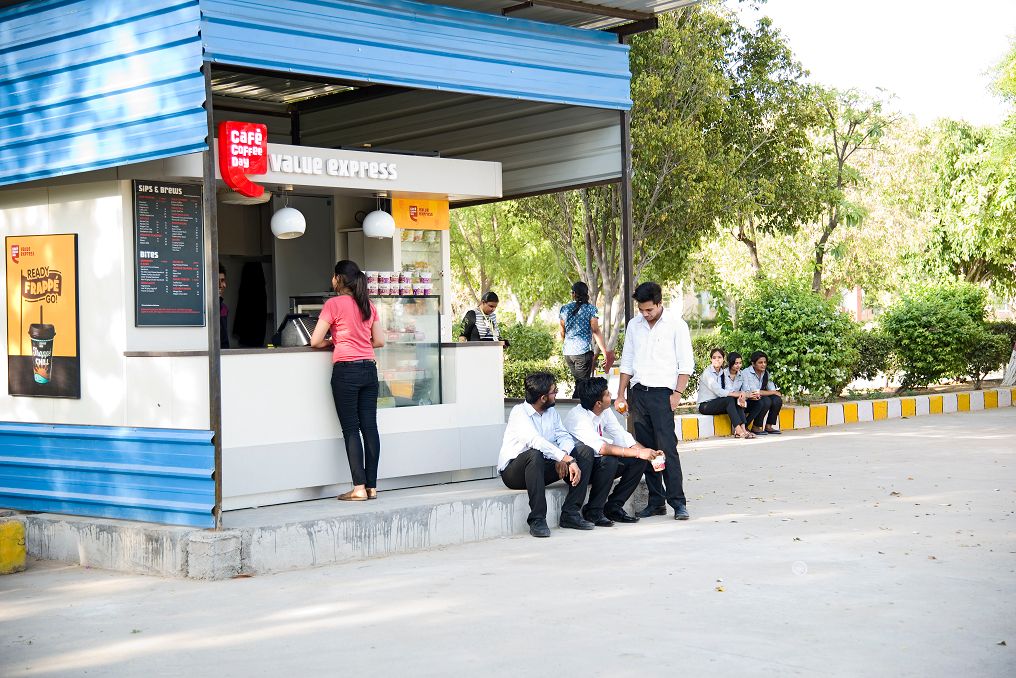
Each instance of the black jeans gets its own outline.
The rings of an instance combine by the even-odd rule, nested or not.
[[[342,431],[353,484],[376,489],[380,449],[380,443],[377,419],[378,380],[376,365],[373,361],[334,362],[331,380],[331,386],[336,410]]]
[[[747,416],[746,417],[747,421],[752,423],[752,427],[777,426],[779,422],[779,415],[783,403],[782,398],[778,395],[767,395],[759,398],[759,400],[748,400]]]
[[[594,353],[591,351],[578,355],[565,355],[564,358],[567,365],[573,376],[576,386],[580,380],[588,379],[592,376],[594,365]],[[575,397],[574,391],[572,397]]]
[[[594,520],[604,515],[613,513],[621,509],[634,492],[645,471],[647,461],[633,457],[620,458],[615,456],[601,456],[594,459],[589,498],[583,510],[583,515],[588,519]],[[618,476],[622,479],[610,493],[614,481]]]
[[[559,480],[554,461],[544,457],[541,451],[534,449],[529,449],[516,456],[500,473],[502,480],[506,487],[517,490],[527,489],[529,498],[530,512],[527,521],[531,526],[535,520],[546,520],[547,510],[545,487]],[[579,444],[569,454],[577,461],[581,474],[579,483],[569,489],[561,510],[561,515],[580,516],[579,508],[585,498],[593,464],[594,453],[590,447]]]
[[[726,396],[713,399],[699,404],[698,409],[700,414],[707,415],[714,415],[727,414],[731,422],[732,428],[735,428],[746,423],[744,411],[737,404],[737,398],[732,396]]]
[[[666,468],[661,472],[654,471],[651,464],[646,466],[645,477],[649,495],[648,506],[657,507],[663,506],[665,501],[674,508],[686,504],[680,458],[678,454],[674,414],[670,404],[671,388],[656,387],[646,390],[638,385],[630,385],[628,391],[628,400],[634,423],[634,437],[642,446],[663,451],[666,458]]]

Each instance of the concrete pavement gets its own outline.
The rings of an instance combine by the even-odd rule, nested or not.
[[[157,579],[33,562],[25,572],[0,578],[0,676],[96,675],[101,676],[220,676],[401,673],[408,676],[699,676],[1016,675],[1016,410],[1006,409],[804,431],[751,441],[713,440],[681,446],[693,520],[682,524],[664,517],[587,533],[555,529],[552,539],[511,538],[262,577],[213,582]]]

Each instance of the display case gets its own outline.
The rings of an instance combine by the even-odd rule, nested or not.
[[[400,229],[398,232],[401,264],[400,272],[409,274],[412,278],[412,282],[427,284],[438,296],[442,293],[444,282],[444,270],[442,254],[442,238],[445,232],[433,230],[411,229]]]
[[[379,386],[379,407],[402,407],[437,404],[441,403],[440,314],[441,308],[439,295],[423,296],[381,296],[372,298],[385,334],[386,345],[377,351]]]

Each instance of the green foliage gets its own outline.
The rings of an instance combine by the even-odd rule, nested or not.
[[[504,386],[506,398],[525,398],[524,379],[530,374],[541,371],[553,373],[558,380],[558,385],[570,382],[571,376],[565,364],[546,360],[506,360],[504,364]]]
[[[1005,320],[1007,321],[995,321],[987,323],[987,328],[992,332],[996,334],[1000,334],[1007,337],[1011,345],[1016,343],[1016,321]]]
[[[751,351],[760,350],[768,353],[772,376],[784,393],[796,400],[824,398],[837,395],[850,380],[853,366],[857,363],[857,351],[854,345],[855,325],[849,316],[837,310],[834,303],[813,293],[801,282],[777,283],[763,281],[740,304],[736,329],[725,337],[725,349],[743,354],[746,364]]]
[[[880,318],[880,327],[890,343],[896,364],[902,373],[902,389],[909,389],[934,383],[944,378],[967,374],[971,352],[983,330],[984,304],[983,291],[972,290],[970,286],[952,286],[928,288],[902,298]],[[973,301],[980,296],[980,309]]]
[[[1008,128],[979,128],[965,122],[946,120],[940,122],[932,133],[931,166],[933,176],[927,206],[932,218],[932,232],[922,259],[926,272],[940,278],[955,277],[974,283],[988,283],[999,293],[1016,292],[1016,239],[1012,235],[1016,217],[1016,148],[1012,130]]]
[[[553,333],[544,325],[525,325],[517,323],[502,328],[501,336],[510,343],[505,352],[507,360],[519,362],[528,361],[546,361],[555,353],[555,339]]]
[[[1001,369],[1008,363],[1012,350],[1012,343],[1007,335],[998,333],[992,332],[986,324],[977,328],[974,334],[970,337],[966,355],[967,361],[967,374],[974,382],[974,389],[980,389],[984,378],[988,373]]]
[[[892,347],[888,337],[877,329],[871,330],[858,330],[854,335],[854,346],[858,357],[852,371],[852,379],[861,379],[872,381],[881,373],[887,375],[892,371]]]

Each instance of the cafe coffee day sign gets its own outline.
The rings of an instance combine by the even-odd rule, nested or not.
[[[33,236],[7,236],[5,241],[7,315],[8,391],[13,396],[80,398],[80,374],[77,281],[77,235],[72,234]]]
[[[441,230],[448,230],[450,222],[449,205],[447,200],[418,199],[413,198],[392,198],[392,215],[398,227],[404,229]]]

